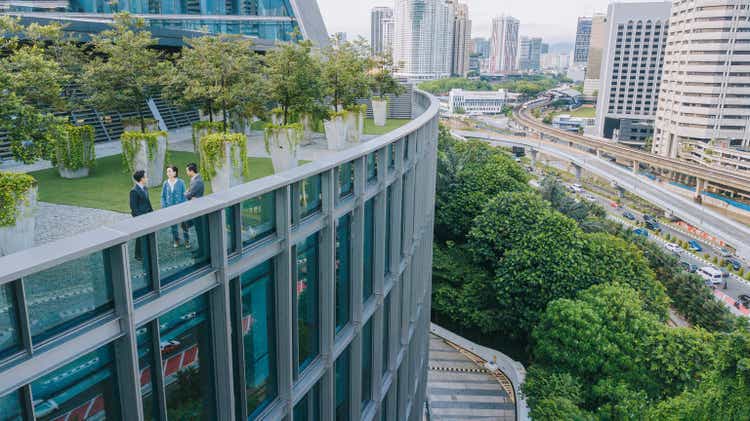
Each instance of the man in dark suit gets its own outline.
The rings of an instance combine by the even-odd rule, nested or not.
[[[204,181],[198,171],[198,167],[196,163],[189,163],[186,168],[186,172],[189,178],[189,189],[186,191],[185,196],[189,201],[202,197],[204,195],[205,189]],[[205,217],[200,218],[196,218],[189,223],[195,227],[198,245],[198,249],[194,254],[197,259],[202,259],[204,252],[208,252],[205,246],[207,242],[207,231],[204,226],[205,222]],[[186,241],[186,247],[190,249],[190,243]]]
[[[129,200],[130,202],[131,216],[136,217],[153,211],[146,185],[147,183],[147,178],[144,170],[138,170],[134,172],[133,177],[135,184],[131,190]],[[136,240],[135,257],[138,260],[142,260],[142,245],[140,239]]]

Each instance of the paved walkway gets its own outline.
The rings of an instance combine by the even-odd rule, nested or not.
[[[35,232],[35,246],[75,235],[101,226],[113,224],[122,220],[130,218],[130,215],[104,210],[39,202],[37,212]]]
[[[460,352],[440,337],[430,333],[429,366],[427,393],[430,410],[430,419],[434,421],[467,421],[471,420],[494,421],[515,421],[515,404],[495,376]]]

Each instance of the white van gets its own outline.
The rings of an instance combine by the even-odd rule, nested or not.
[[[722,272],[716,268],[710,266],[706,266],[700,268],[697,272],[706,282],[715,285],[721,284],[723,280]]]

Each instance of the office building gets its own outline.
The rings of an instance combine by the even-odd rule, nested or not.
[[[471,29],[472,23],[469,17],[467,4],[456,3],[455,8],[453,34],[452,61],[452,75],[465,78],[469,70],[469,56],[471,45]]]
[[[493,19],[492,23],[490,45],[490,72],[496,74],[511,73],[516,70],[518,57],[519,29],[520,21],[510,16],[501,16]]]
[[[257,38],[258,49],[269,49],[278,41],[290,40],[291,34],[298,30],[303,38],[311,40],[318,45],[325,45],[328,40],[328,35],[316,1],[295,0],[234,1],[200,0],[177,1],[171,0],[128,1],[89,1],[71,0],[67,1],[19,1],[1,2],[2,12],[21,16],[25,22],[36,22],[43,23],[54,20],[67,24],[70,31],[88,34],[106,29],[112,13],[126,11],[146,19],[152,32],[162,45],[180,46],[184,36],[195,36],[204,32],[215,33],[239,34]]]
[[[485,59],[490,57],[490,41],[485,38],[475,38],[472,40],[473,48],[473,53],[479,54],[480,58],[485,58]]]
[[[549,44],[547,43],[542,43],[541,48],[540,54],[545,54],[549,53]]]
[[[583,91],[584,95],[595,97],[599,89],[600,81],[600,74],[603,50],[605,46],[607,25],[606,24],[606,15],[602,14],[595,14],[592,18],[591,29],[588,53],[588,61],[586,66],[586,70]]]
[[[430,80],[450,77],[451,72],[454,17],[454,3],[449,0],[396,0],[394,11],[394,41],[393,56],[394,62],[399,66],[396,75],[411,81]]]
[[[0,417],[4,420],[333,420],[421,420],[426,395],[433,230],[438,127],[438,102],[425,94],[414,93],[415,118],[400,129],[400,137],[386,135],[283,174],[255,180],[233,189],[0,258]],[[191,247],[173,247],[171,227],[189,222]]]
[[[507,92],[503,89],[496,91],[467,91],[460,89],[451,89],[449,96],[449,112],[452,114],[479,115],[490,114],[501,114],[507,102]]]
[[[552,127],[558,129],[576,133],[581,133],[588,127],[593,127],[595,123],[595,118],[589,118],[573,117],[568,114],[562,114],[554,117],[552,121]]]
[[[570,59],[571,55],[568,53],[551,53],[541,54],[540,59],[541,69],[546,70],[557,72],[565,72],[568,68],[570,64]]]
[[[542,39],[540,38],[521,37],[519,45],[519,63],[518,70],[525,72],[537,72],[541,70],[541,53]]]
[[[374,7],[371,12],[371,49],[373,55],[379,55],[384,53],[392,48],[393,20],[393,9],[389,7]]]
[[[577,23],[576,35],[573,56],[573,63],[577,65],[586,65],[588,58],[589,44],[591,32],[592,21],[592,17],[579,17]]]
[[[656,119],[656,129],[653,140],[653,152],[663,156],[684,158],[704,165],[713,165],[744,170],[750,166],[750,70],[750,22],[748,18],[749,2],[725,0],[719,1],[692,0],[685,2],[673,2],[670,23],[669,43],[667,47]],[[702,156],[705,149],[713,152],[712,157]]]
[[[671,7],[671,2],[644,2],[640,3],[613,3],[609,5],[607,16],[607,40],[603,52],[596,115],[596,134],[632,146],[642,147],[648,138],[652,136],[669,27],[668,23]]]

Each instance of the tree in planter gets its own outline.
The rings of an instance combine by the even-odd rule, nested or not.
[[[323,51],[324,64],[322,73],[324,93],[330,100],[332,109],[329,113],[329,119],[325,127],[330,149],[338,149],[343,142],[337,142],[342,134],[348,142],[359,143],[361,135],[364,106],[357,105],[357,99],[367,97],[369,93],[370,81],[368,70],[370,63],[364,45],[361,41],[357,43],[345,42],[331,42]]]
[[[403,94],[405,89],[393,76],[394,70],[394,66],[391,54],[389,52],[378,56],[371,60],[372,68],[370,72],[371,80],[371,89],[373,93],[372,101],[374,123],[378,126],[385,126],[387,118],[387,95],[399,96]]]
[[[36,202],[36,180],[28,174],[4,172],[0,172],[0,256],[7,255],[33,246],[35,222],[33,215]]]
[[[160,63],[161,54],[153,48],[156,44],[143,19],[134,17],[127,13],[117,13],[114,18],[111,28],[93,36],[92,43],[94,57],[84,65],[82,84],[83,89],[88,95],[91,104],[98,109],[128,111],[137,115],[137,121],[140,131],[126,129],[121,138],[123,146],[123,157],[129,167],[146,170],[149,181],[149,188],[161,184],[167,144],[166,133],[157,131],[148,131],[153,120],[149,120],[143,110],[146,101],[159,89],[160,77],[168,66],[167,62]]]
[[[200,142],[200,171],[204,179],[212,183],[212,191],[216,192],[224,190],[241,183],[243,179],[249,177],[249,164],[247,156],[247,137],[243,134],[212,133],[203,137]]]
[[[278,46],[266,56],[266,71],[265,76],[268,82],[268,91],[271,102],[276,105],[277,121],[267,126],[265,130],[265,139],[266,149],[271,155],[275,170],[278,172],[297,166],[297,150],[303,136],[303,127],[300,121],[304,115],[310,116],[318,113],[321,108],[321,70],[319,61],[314,58],[311,53],[312,45],[308,40],[297,43],[286,43]]]
[[[265,85],[261,73],[261,64],[252,48],[253,44],[252,40],[232,35],[219,36],[205,36],[187,40],[187,45],[175,62],[174,66],[166,69],[163,79],[166,88],[164,92],[166,97],[185,107],[197,107],[207,116],[210,122],[214,122],[214,116],[217,112],[221,117],[221,131],[229,132],[233,123],[244,128],[244,122],[254,116],[264,116],[267,102]],[[210,127],[216,129],[214,125],[198,127],[206,128]]]

